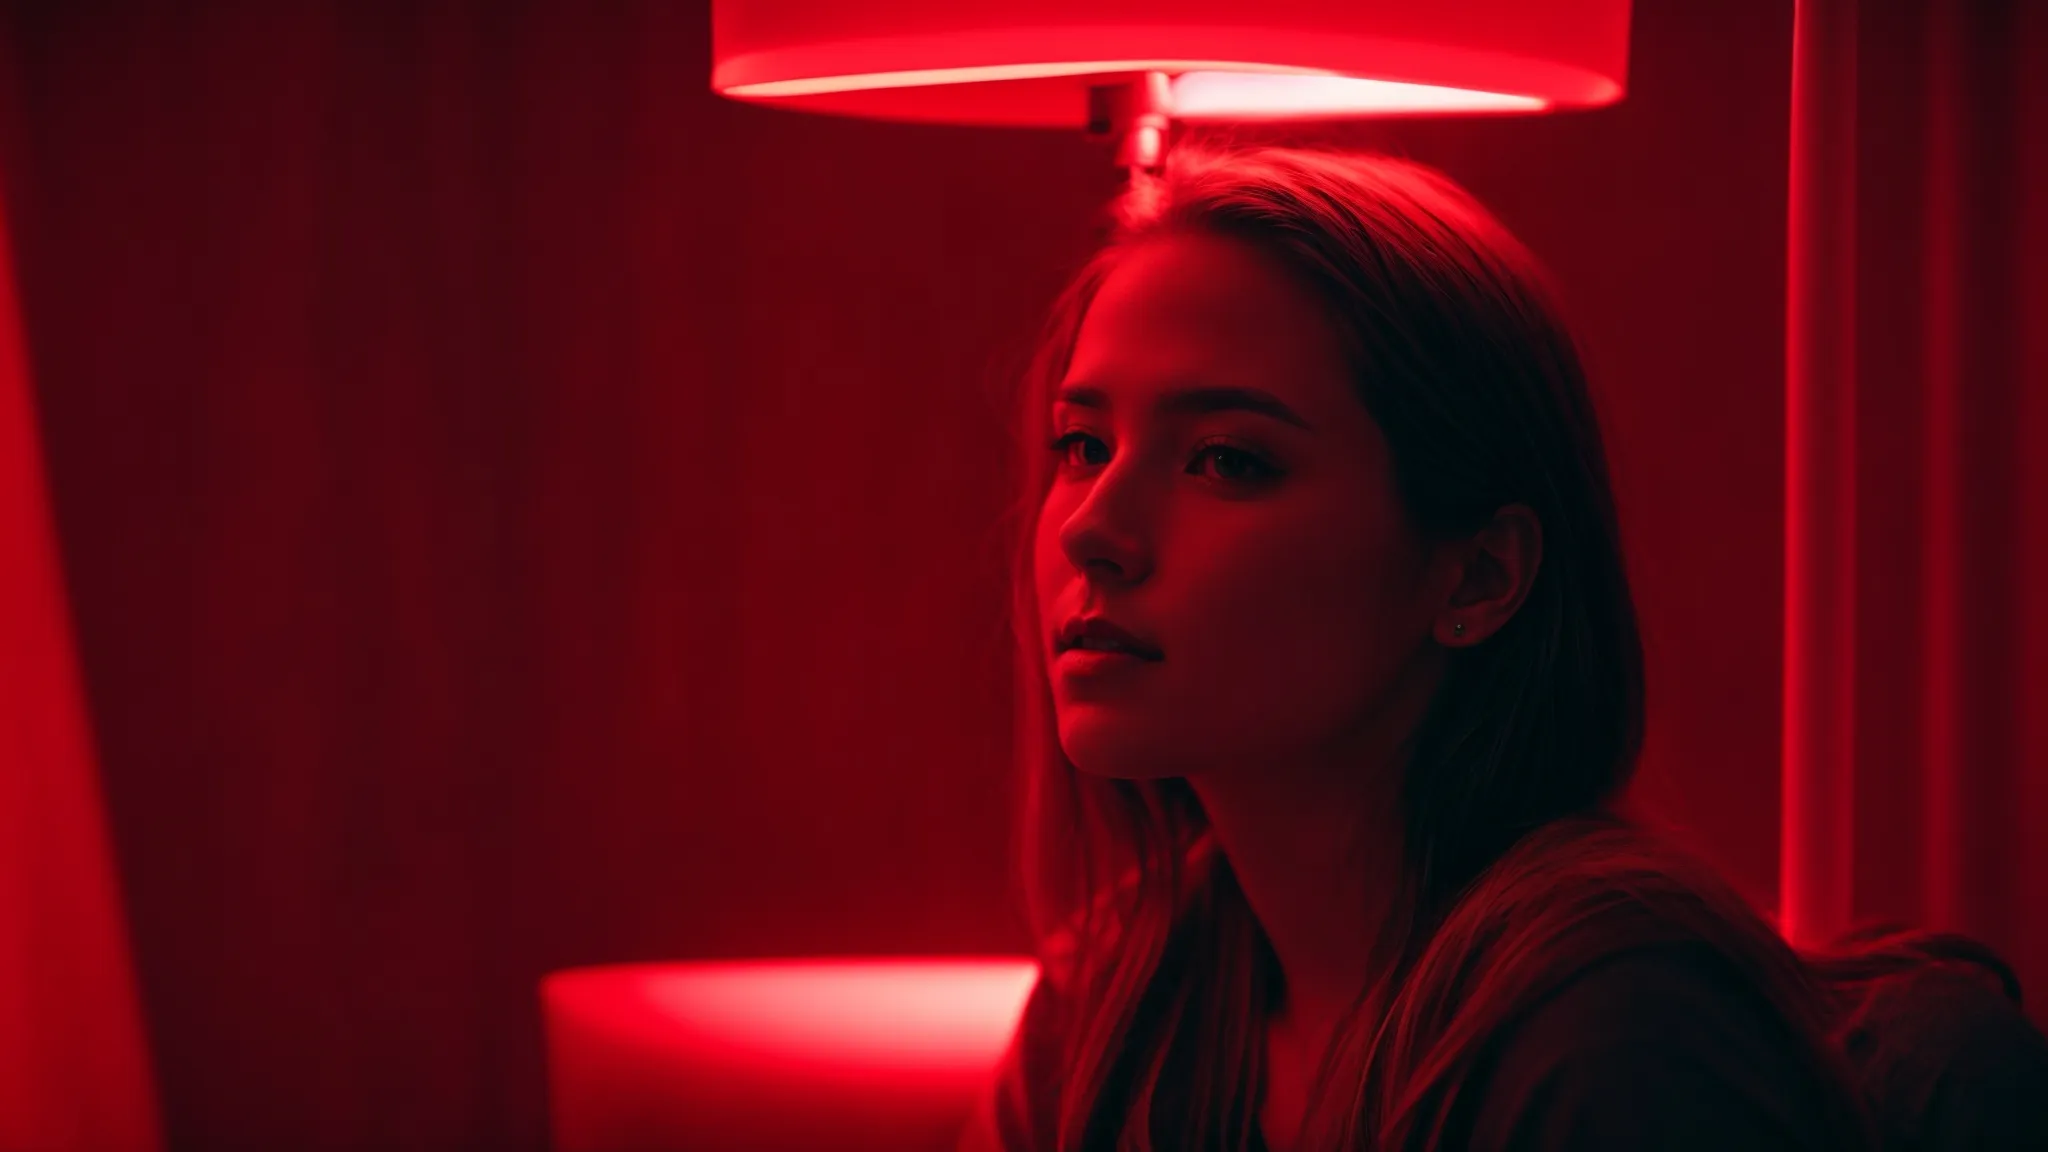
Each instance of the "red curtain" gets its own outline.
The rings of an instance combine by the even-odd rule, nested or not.
[[[1008,675],[996,526],[1007,499],[1005,414],[985,403],[1061,280],[1085,253],[1113,178],[1107,155],[1074,134],[980,131],[791,116],[710,96],[704,3],[69,3],[0,6],[0,151],[49,489],[171,1148],[542,1148],[548,1128],[535,982],[552,968],[617,961],[786,954],[1016,951],[1026,940],[1004,900]],[[1592,115],[1347,128],[1313,137],[1406,152],[1468,183],[1553,266],[1579,319],[1601,394],[1650,657],[1651,721],[1645,788],[1756,900],[1771,904],[1778,874],[1789,3],[1638,0],[1628,101]],[[2024,617],[2023,585],[1961,584]]]
[[[1060,252],[1078,252],[1108,173],[1078,140],[855,131],[727,105],[708,92],[708,13],[702,4],[333,3],[9,5],[5,175],[56,522],[77,622],[169,1146],[193,1150],[543,1148],[548,1133],[537,981],[553,968],[617,961],[753,955],[1020,949],[1024,935],[1001,900],[1006,680],[998,557],[986,544],[1003,497],[991,449],[1000,427],[972,384],[1050,297]],[[4,845],[7,885],[47,875]],[[62,1085],[73,1096],[103,1087],[81,1070]]]
[[[4,216],[0,212],[0,1148],[62,1152],[151,1152],[160,1146],[155,1101],[124,915],[48,503]]]
[[[1852,919],[1889,920],[1967,932],[1991,943],[2018,965],[2037,1006],[2048,993],[2048,920],[2039,912],[2048,854],[2035,830],[2048,825],[2048,478],[2048,12],[2040,5],[1954,0],[1870,6],[1819,0],[1802,7],[1795,114],[1817,127],[1794,143],[1805,199],[1793,219],[1792,372],[1814,397],[1811,426],[1790,444],[1794,465],[1827,495],[1790,544],[1812,560],[1811,580],[1795,583],[1791,634],[1809,639],[1810,666],[1788,676],[1788,708],[1805,722],[1808,743],[1789,742],[1788,785],[1812,784],[1817,805],[1805,814],[1788,805],[1787,897],[1804,885],[1816,937]]]

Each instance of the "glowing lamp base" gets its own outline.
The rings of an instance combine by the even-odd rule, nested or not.
[[[1031,959],[942,957],[733,961],[618,966],[554,972],[541,983],[556,1152],[757,1149],[951,1149],[1013,1033],[1038,972]]]

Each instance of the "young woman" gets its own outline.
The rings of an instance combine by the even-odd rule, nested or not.
[[[1027,466],[1015,595],[1026,795],[1020,861],[1044,970],[999,1078],[963,1146],[1007,1149],[1830,1148],[1862,1146],[1868,1127],[1798,957],[1718,878],[1614,811],[1642,744],[1643,662],[1599,429],[1578,354],[1533,257],[1463,191],[1430,170],[1386,158],[1288,149],[1221,150],[1189,142],[1123,198],[1115,237],[1061,298],[1023,392]]]

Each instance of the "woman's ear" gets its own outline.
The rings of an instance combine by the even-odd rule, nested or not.
[[[1492,520],[1459,547],[1453,590],[1433,629],[1438,642],[1451,647],[1479,643],[1505,626],[1526,599],[1542,560],[1543,543],[1541,522],[1533,510],[1520,503],[1502,507]]]

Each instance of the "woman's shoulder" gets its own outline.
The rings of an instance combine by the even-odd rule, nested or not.
[[[1556,819],[1520,837],[1477,878],[1470,891],[1498,903],[1534,906],[1563,899],[1582,900],[1596,894],[1607,897],[1606,904],[1631,905],[1681,894],[1718,900],[1728,887],[1717,871],[1670,835],[1630,818],[1603,811]]]
[[[1612,816],[1557,821],[1524,837],[1470,885],[1438,927],[1418,967],[1407,1010],[1415,1034],[1438,1036],[1458,1058],[1435,1075],[1475,1148],[1690,1146],[1824,1147],[1857,1142],[1853,1101],[1826,1048],[1815,1001],[1797,957],[1771,926],[1707,865],[1654,831]]]
[[[1789,978],[1797,969],[1796,957],[1775,931],[1713,867],[1662,833],[1618,817],[1596,814],[1555,821],[1523,837],[1479,876],[1454,903],[1436,934],[1445,949],[1487,954],[1490,964],[1547,965],[1547,975],[1529,974],[1540,983],[1554,984],[1610,957],[1664,945],[1700,945],[1727,957],[1759,978]]]
[[[1812,1044],[1822,1023],[1820,1004],[1797,954],[1770,924],[1708,864],[1654,831],[1614,818],[1590,817],[1554,823],[1519,842],[1472,885],[1437,929],[1422,964],[1448,1003],[1488,1008],[1487,1035],[1495,1034],[1534,1012],[1538,1020],[1595,1012],[1635,1037],[1668,1012],[1719,1012],[1738,999]]]
[[[1613,953],[1571,976],[1487,1043],[1463,1109],[1471,1149],[1600,1148],[1819,1148],[1855,1146],[1860,1135],[1839,1091],[1744,974],[1712,948],[1695,942],[1641,947]]]

